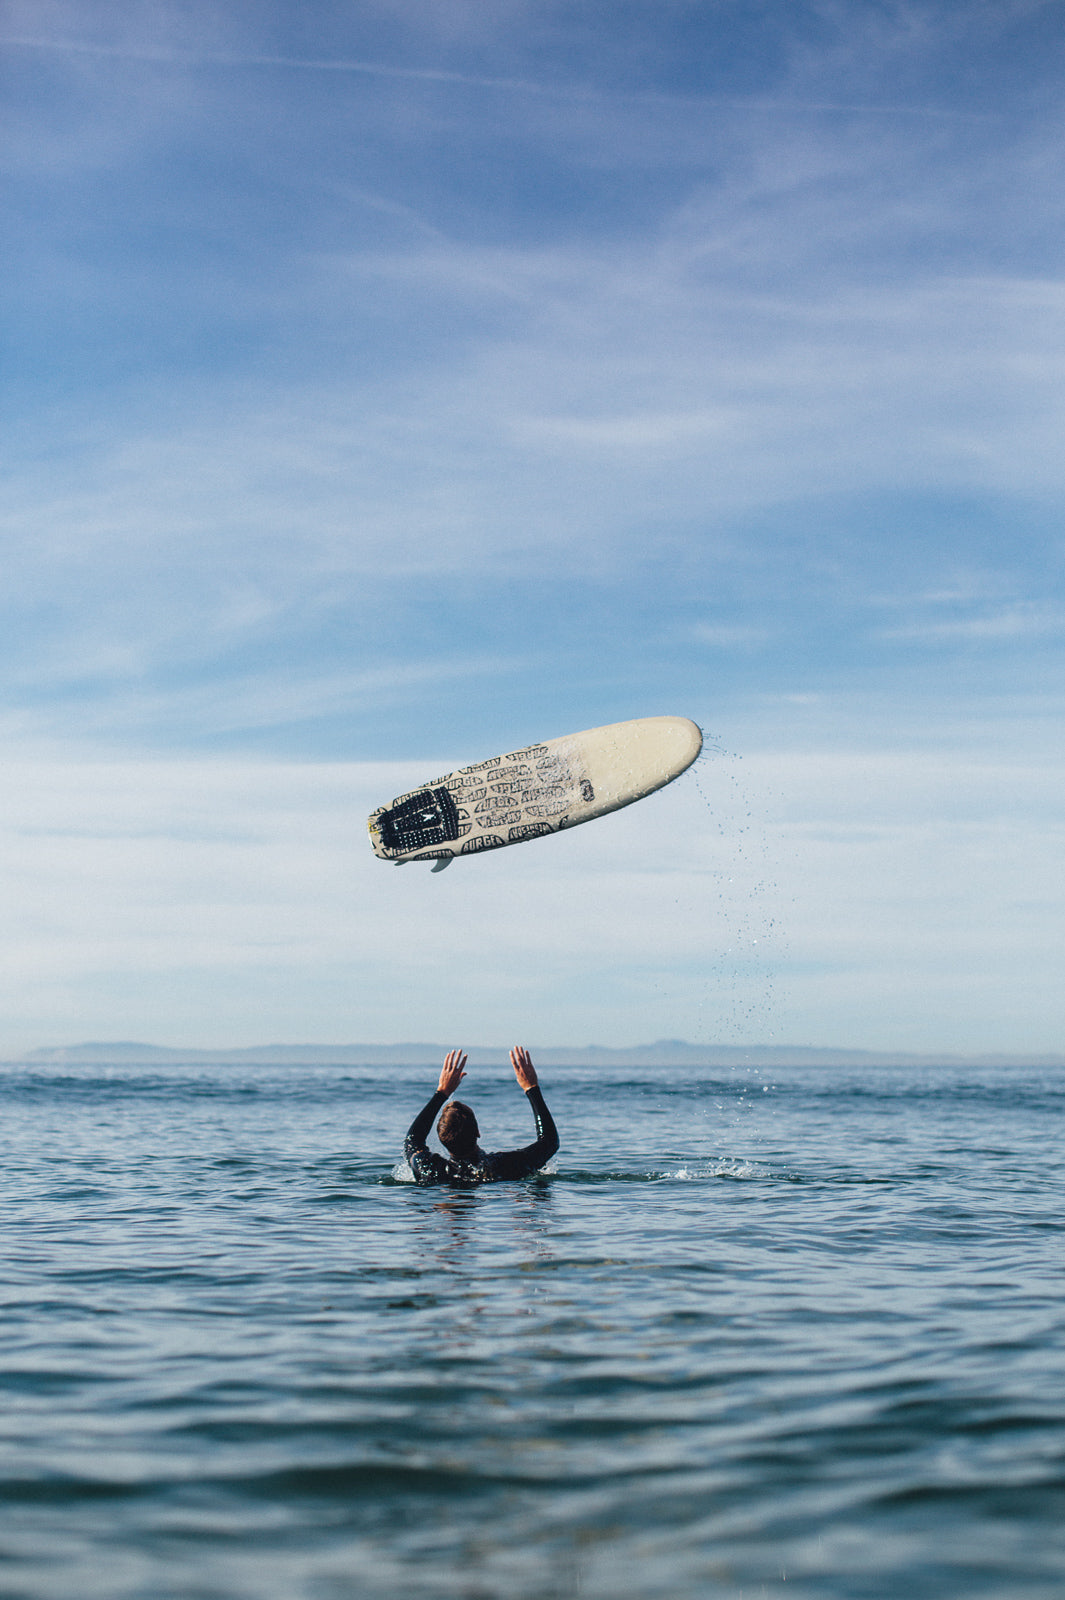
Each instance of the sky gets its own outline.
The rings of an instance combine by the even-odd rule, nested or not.
[[[7,0],[1,19],[4,205],[2,573],[0,592],[0,1055],[95,1038],[202,1047],[344,1041],[630,1045],[657,1039],[954,1053],[1065,1051],[1062,680],[1065,453],[1065,7],[1060,0],[493,0],[209,3]],[[613,818],[432,874],[377,861],[364,833],[368,812],[429,777],[538,739],[655,713],[692,716],[705,731],[704,756],[679,782]]]

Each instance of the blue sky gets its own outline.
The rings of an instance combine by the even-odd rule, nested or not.
[[[1061,858],[1065,278],[1065,14],[1061,4],[537,3],[70,4],[9,0],[3,21],[6,245],[1,736],[9,777],[0,813],[0,877],[7,906],[0,1051],[101,1036],[195,1045],[342,1039],[632,1043],[658,1037],[960,1051],[1065,1049]],[[681,783],[615,819],[434,877],[384,867],[365,844],[364,814],[420,777],[555,733],[661,711],[693,716],[708,733],[708,754]]]

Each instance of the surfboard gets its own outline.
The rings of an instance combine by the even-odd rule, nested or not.
[[[582,824],[638,801],[674,780],[694,762],[703,744],[698,725],[685,717],[663,716],[630,720],[559,737],[482,761],[429,781],[374,811],[368,819],[369,836],[377,857],[399,864],[415,860],[433,861],[436,872],[455,859],[524,842]]]

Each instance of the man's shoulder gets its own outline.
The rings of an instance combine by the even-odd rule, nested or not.
[[[447,1163],[437,1154],[424,1149],[409,1155],[409,1163],[416,1183],[423,1185],[439,1184],[447,1181],[448,1176]]]

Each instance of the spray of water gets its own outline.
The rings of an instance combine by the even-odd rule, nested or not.
[[[699,1010],[700,1041],[740,1045],[772,1042],[776,1032],[774,1020],[783,937],[778,915],[779,893],[772,874],[766,811],[769,796],[755,796],[745,774],[742,756],[728,749],[718,736],[705,735],[703,750],[693,769],[694,781],[707,810],[715,842],[707,914],[710,947]]]

